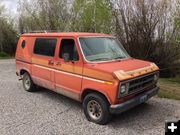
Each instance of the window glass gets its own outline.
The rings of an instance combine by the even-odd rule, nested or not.
[[[37,38],[35,42],[34,53],[40,55],[50,56],[53,57],[55,53],[56,43],[57,43],[57,39],[49,39],[41,38]]]
[[[89,61],[109,61],[113,60],[120,59],[128,58],[129,56],[126,51],[123,47],[120,42],[118,42],[115,38],[107,37],[83,37],[85,38],[80,38],[80,43],[84,54],[86,59]]]
[[[22,48],[24,49],[26,45],[26,41],[24,39],[21,45]]]
[[[59,56],[61,58],[63,58],[63,54],[68,53],[70,57],[70,60],[77,61],[79,60],[79,57],[77,49],[75,43],[73,39],[62,39],[61,44]]]

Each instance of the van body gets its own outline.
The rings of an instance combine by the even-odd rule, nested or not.
[[[153,63],[132,58],[128,54],[119,41],[111,35],[94,33],[27,33],[20,36],[18,43],[16,53],[16,73],[23,82],[23,86],[26,91],[34,91],[38,89],[37,86],[46,88],[76,100],[82,102],[85,115],[88,120],[100,124],[105,124],[111,119],[111,114],[115,114],[123,112],[135,106],[147,101],[148,99],[157,94],[159,89],[156,85],[158,80],[159,68]]]

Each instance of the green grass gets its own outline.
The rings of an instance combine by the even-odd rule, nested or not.
[[[4,52],[0,52],[0,59],[10,59],[15,58],[13,56],[9,56],[8,54]]]
[[[160,91],[158,95],[159,97],[171,99],[180,100],[180,78],[166,78],[168,79],[164,78],[160,78],[158,84],[160,88]]]
[[[9,57],[11,56],[7,57],[0,57],[0,60],[7,59],[14,59],[14,57]]]
[[[180,78],[161,78],[160,80],[167,82],[178,83],[180,84]]]

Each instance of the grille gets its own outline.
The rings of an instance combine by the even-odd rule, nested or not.
[[[153,74],[149,75],[142,77],[136,79],[129,82],[129,94],[136,92],[145,88],[149,86],[154,83],[154,75],[156,74]]]

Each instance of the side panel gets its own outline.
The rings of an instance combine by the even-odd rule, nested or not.
[[[53,90],[55,89],[54,82],[54,71],[50,69],[53,69],[54,65],[53,66],[54,62],[54,57],[47,56],[41,55],[39,55],[32,53],[32,64],[33,62],[32,67],[32,76],[34,83],[40,86]],[[43,39],[43,38],[48,39],[46,38],[50,39],[52,38],[53,39],[57,39],[57,37],[37,37]],[[35,44],[35,42],[36,38],[33,39],[33,44]],[[33,53],[34,48],[33,47],[32,51]]]
[[[31,73],[31,63],[24,62],[19,60],[16,60],[16,72],[20,77],[20,71],[23,70],[27,71],[30,75]]]
[[[32,50],[34,44],[33,42],[33,38],[31,37],[21,37],[18,42],[18,45],[16,51],[16,58],[17,60],[21,60],[27,62],[31,62]],[[24,41],[24,46],[22,46],[22,44]]]
[[[29,73],[30,74],[31,74],[31,70],[32,56],[31,58],[32,54],[32,49],[34,44],[32,42],[32,37],[20,37],[20,39],[19,39],[16,51],[16,71],[20,76],[20,70],[23,70],[21,69],[28,71]],[[23,43],[24,41],[24,45],[22,45]]]
[[[36,61],[36,63],[32,65],[32,75],[31,75],[34,82],[36,84],[39,86],[41,86],[45,88],[53,90],[55,89],[54,84],[54,72],[50,69],[40,65],[36,65],[38,64]]]

